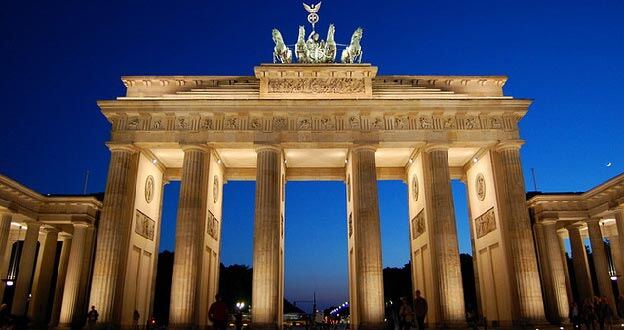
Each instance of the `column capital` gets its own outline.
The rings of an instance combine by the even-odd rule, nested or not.
[[[568,231],[572,230],[576,230],[580,231],[585,225],[585,224],[581,222],[578,222],[565,226],[565,230],[566,228]]]
[[[7,216],[11,217],[13,216],[13,212],[9,209],[1,209],[0,212],[0,217],[4,217]]]
[[[590,218],[584,221],[589,225],[590,224],[596,224],[601,225],[601,223],[600,223],[602,219],[603,218],[599,218],[593,217],[594,218]]]
[[[509,140],[507,141],[501,141],[497,144],[494,146],[494,150],[498,151],[513,150],[519,150],[524,143],[524,141],[522,140]]]
[[[26,223],[25,221],[25,226],[27,229],[32,227],[33,228],[37,228],[39,229],[43,224],[39,222],[35,221],[27,221]]]
[[[554,225],[558,222],[558,218],[545,218],[540,220],[539,224],[540,223],[546,226],[547,225]]]
[[[204,144],[185,144],[183,143],[179,145],[184,152],[189,151],[202,151],[206,152],[210,151],[210,147],[208,145]]]
[[[92,226],[92,225],[86,222],[73,222],[72,224],[74,229],[77,228],[87,228]]]
[[[64,240],[73,238],[71,237],[73,236],[69,233],[62,231],[63,232],[59,232],[59,239]]]
[[[132,154],[133,154],[139,151],[138,150],[133,144],[127,143],[123,143],[107,142],[106,145],[112,153],[113,152],[124,152]]]
[[[352,146],[350,150],[353,152],[361,151],[363,150],[367,150],[375,152],[377,149],[377,145],[375,144],[356,144]]]
[[[42,229],[41,227],[41,231],[47,234],[48,233],[58,233],[61,231],[57,228],[52,226],[44,225]]]
[[[445,143],[437,143],[433,142],[435,143],[428,143],[422,148],[422,152],[442,151],[447,151],[450,149],[450,145]]]
[[[271,151],[280,152],[280,154],[283,150],[283,148],[282,147],[278,145],[268,144],[256,144],[254,147],[256,153],[260,153],[259,152],[268,150]]]

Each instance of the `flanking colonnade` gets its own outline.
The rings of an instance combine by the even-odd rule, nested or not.
[[[87,291],[90,280],[96,231],[95,226],[102,204],[97,198],[89,196],[58,196],[42,195],[0,174],[0,273],[2,277],[0,284],[0,299],[8,305],[10,314],[20,317],[28,317],[33,328],[60,327],[70,327],[85,321],[86,314]]]
[[[559,193],[537,194],[528,199],[528,206],[531,214],[539,255],[546,310],[546,314],[549,320],[559,322],[568,319],[569,305],[575,301],[580,307],[588,300],[596,296],[606,297],[613,310],[616,311],[617,297],[614,293],[612,282],[616,282],[619,293],[624,295],[624,175],[621,174],[584,193]],[[593,285],[592,276],[590,272],[585,241],[588,241],[591,251],[597,286]],[[566,241],[569,241],[575,283],[571,282],[571,277],[568,271]],[[609,249],[604,246],[607,240]]]

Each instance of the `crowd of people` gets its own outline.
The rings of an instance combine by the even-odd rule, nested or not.
[[[601,329],[611,329],[615,320],[624,318],[624,295],[622,295],[617,299],[616,310],[614,311],[606,297],[598,297],[588,298],[580,305],[575,302],[570,303],[569,316],[570,322],[576,330],[584,327],[586,329]]]

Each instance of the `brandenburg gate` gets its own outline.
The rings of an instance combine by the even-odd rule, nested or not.
[[[144,76],[122,77],[127,95],[97,103],[112,126],[109,174],[98,232],[90,300],[100,313],[99,323],[130,326],[134,309],[149,316],[154,297],[155,273],[161,225],[163,185],[172,180],[181,180],[171,295],[170,326],[180,328],[209,327],[207,311],[218,290],[223,185],[230,180],[256,180],[254,234],[252,320],[254,328],[281,329],[284,278],[284,232],[288,222],[284,215],[287,180],[343,180],[348,203],[345,224],[348,246],[349,287],[352,329],[381,329],[384,321],[384,299],[377,180],[403,180],[409,187],[409,233],[413,291],[420,290],[429,303],[428,324],[440,327],[460,326],[466,322],[451,182],[454,178],[467,183],[470,224],[481,308],[484,316],[503,325],[535,324],[544,321],[544,310],[535,249],[525,199],[524,181],[519,152],[521,146],[518,125],[532,101],[505,96],[503,92],[506,77],[478,76],[377,76],[377,67],[367,64],[262,64],[254,68],[254,76]]]

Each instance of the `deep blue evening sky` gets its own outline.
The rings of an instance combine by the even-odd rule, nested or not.
[[[0,95],[1,99],[0,172],[42,193],[81,193],[85,170],[91,170],[89,192],[104,190],[109,154],[105,145],[111,128],[96,106],[97,99],[111,99],[124,93],[120,75],[210,74],[251,75],[253,66],[271,60],[271,28],[279,27],[288,43],[294,42],[298,25],[307,23],[300,1],[2,1],[0,5]],[[624,171],[622,80],[624,76],[624,1],[608,1],[350,1],[324,0],[321,10],[319,28],[324,36],[328,22],[336,23],[338,42],[346,42],[357,25],[364,27],[364,61],[379,66],[379,74],[508,75],[506,94],[536,100],[521,124],[521,135],[527,142],[522,152],[528,187],[530,168],[536,169],[538,189],[545,191],[575,191],[587,189]],[[345,202],[344,184],[337,182],[324,183],[292,182],[287,185],[286,296],[292,300],[309,299],[315,289],[323,305],[347,299]],[[229,182],[225,188],[222,262],[251,264],[254,183]],[[384,266],[402,266],[408,259],[406,187],[402,182],[380,182]],[[173,248],[178,183],[167,186],[162,249]],[[470,253],[463,185],[454,183],[461,251]]]

